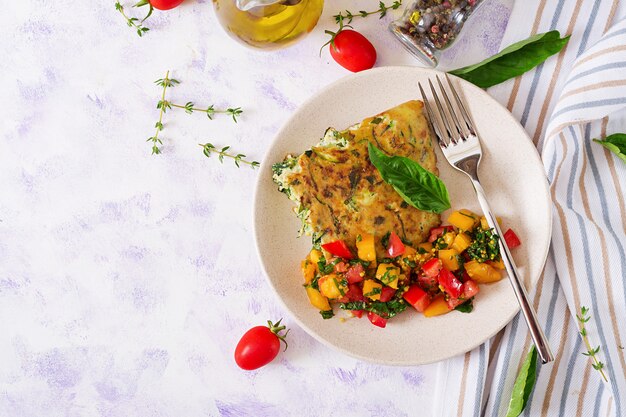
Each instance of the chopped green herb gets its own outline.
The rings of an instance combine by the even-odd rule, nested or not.
[[[328,310],[324,311],[320,311],[320,313],[324,320],[325,319],[329,319],[333,317],[334,315],[334,314],[333,310]]]
[[[498,241],[499,237],[492,229],[486,230],[477,227],[473,234],[473,241],[467,250],[467,253],[471,259],[480,262],[485,262],[489,260],[498,261],[500,258],[499,246]]]
[[[333,272],[334,270],[334,265],[332,264],[328,264],[326,263],[326,259],[323,257],[321,257],[317,264],[318,264],[318,268],[319,272],[323,275],[327,275]]]
[[[391,233],[392,232],[388,232],[382,237],[381,242],[384,248],[387,248],[389,245],[389,241]]]
[[[469,313],[473,311],[473,297],[465,302],[459,305],[454,309],[463,313]]]
[[[363,294],[364,296],[369,297],[374,295],[381,294],[381,290],[382,291],[380,287],[375,287],[369,292],[365,294]]]

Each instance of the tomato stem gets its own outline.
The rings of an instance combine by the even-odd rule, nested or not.
[[[286,329],[286,326],[284,325],[281,326],[282,318],[274,324],[269,319],[268,322],[268,326],[271,332],[275,334],[284,344],[285,342],[285,347],[284,351],[286,351],[288,344],[286,340],[286,337],[290,330],[289,328],[285,333],[281,335],[280,332]]]

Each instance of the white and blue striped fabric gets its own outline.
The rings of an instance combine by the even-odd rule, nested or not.
[[[591,139],[626,131],[626,6],[617,0],[591,0],[565,1],[530,0],[516,2],[502,45],[505,46],[534,34],[554,29],[573,36],[564,50],[524,76],[493,88],[488,91],[512,111],[525,127],[540,150],[550,184],[554,208],[553,241],[546,267],[536,287],[528,290],[556,357],[555,363],[539,366],[536,386],[522,416],[597,416],[626,417],[626,207],[626,164]],[[500,334],[467,354],[441,363],[437,391],[437,416],[505,416],[515,378],[532,343],[523,319],[518,315]],[[606,381],[587,356],[582,355],[588,348],[579,334],[580,327],[576,315],[584,305],[589,308],[591,319],[586,326],[591,347],[601,346],[597,358],[603,362]]]

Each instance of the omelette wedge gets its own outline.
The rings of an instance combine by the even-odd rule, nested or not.
[[[273,179],[280,190],[296,203],[294,210],[303,223],[300,233],[312,236],[314,245],[342,239],[353,249],[357,236],[367,233],[380,237],[393,230],[405,241],[416,245],[426,239],[431,228],[440,225],[440,218],[437,214],[421,211],[407,204],[397,192],[382,179],[378,171],[371,163],[368,156],[368,141],[389,155],[403,156],[418,162],[423,168],[437,175],[436,156],[433,148],[430,130],[423,112],[423,105],[421,101],[414,100],[406,102],[363,121],[345,130],[339,131],[329,128],[320,142],[299,156],[288,155],[283,161],[273,165]],[[378,238],[376,252],[379,257],[384,257],[384,249]]]

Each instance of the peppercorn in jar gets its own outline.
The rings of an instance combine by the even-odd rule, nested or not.
[[[438,53],[451,45],[458,36],[465,21],[482,2],[482,0],[417,0],[408,6],[401,18],[391,23],[389,28],[398,38],[409,52],[430,66],[436,66],[438,61]]]

